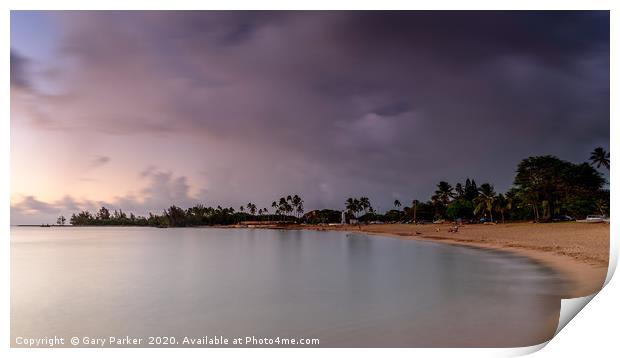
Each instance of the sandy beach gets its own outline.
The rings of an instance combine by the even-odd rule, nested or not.
[[[456,245],[461,245],[506,251],[526,256],[539,262],[565,275],[572,285],[566,294],[567,298],[579,297],[589,295],[601,289],[606,278],[609,259],[610,225],[605,223],[581,223],[569,222],[544,224],[524,223],[517,223],[490,225],[462,225],[457,232],[450,232],[451,224],[428,224],[424,225],[390,224],[326,226],[302,226],[306,229],[348,231],[395,237],[408,240],[424,240]]]

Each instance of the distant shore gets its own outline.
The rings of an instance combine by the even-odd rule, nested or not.
[[[289,225],[274,228],[281,229],[301,229],[308,230],[360,232],[374,235],[394,237],[406,240],[420,240],[498,250],[525,256],[553,269],[566,277],[571,284],[566,298],[587,296],[602,289],[607,273],[609,261],[610,225],[606,223],[582,223],[568,222],[543,224],[527,223],[515,223],[491,225],[462,225],[457,232],[450,232],[451,224],[430,224],[422,225],[400,224],[346,225]]]

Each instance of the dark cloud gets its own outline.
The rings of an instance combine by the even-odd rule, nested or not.
[[[231,163],[212,176],[225,187],[233,181],[220,179],[225,174],[245,181],[236,185],[240,189],[256,186],[258,176],[266,200],[285,191],[300,191],[308,197],[307,207],[341,204],[346,196],[366,194],[386,207],[396,194],[405,201],[415,197],[426,200],[438,180],[458,181],[470,177],[494,182],[500,191],[509,188],[518,160],[531,155],[552,154],[574,161],[584,161],[594,146],[609,147],[609,11],[497,11],[435,12],[417,11],[311,12],[148,12],[55,12],[63,26],[62,52],[77,64],[67,72],[64,96],[43,98],[49,120],[70,128],[122,135],[150,133],[199,136],[206,142],[221,140],[236,145],[250,164]],[[187,199],[187,181],[170,177],[153,169],[144,172],[144,176],[163,183],[181,199]],[[293,174],[276,177],[280,163],[306,170],[305,176]],[[256,160],[262,162],[261,173],[247,172]],[[231,198],[244,195],[236,191],[225,192]]]
[[[10,54],[10,81],[11,87],[21,88],[25,88],[29,87],[28,75],[26,71],[27,64],[27,60],[23,57],[11,49]]]
[[[94,168],[103,166],[110,162],[111,158],[107,156],[97,156],[92,160],[90,165]]]
[[[387,11],[385,12],[362,12],[350,17],[350,21],[344,30],[335,34],[345,43],[373,54],[379,49],[384,53],[398,55],[397,61],[402,60],[402,55],[412,58],[421,55],[429,55],[442,62],[454,66],[478,66],[498,57],[511,56],[531,56],[543,62],[553,64],[571,64],[576,56],[580,56],[585,52],[604,50],[609,46],[609,12],[556,11]]]
[[[146,167],[144,170],[140,171],[139,176],[139,177],[143,178],[148,177],[155,173],[157,169],[156,167],[151,165],[151,166]]]
[[[37,200],[34,196],[26,196],[21,203],[21,207],[25,210],[41,212],[45,213],[49,213],[55,211],[54,205],[46,203],[42,201]]]

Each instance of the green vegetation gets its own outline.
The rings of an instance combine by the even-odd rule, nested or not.
[[[339,223],[341,220],[341,211],[328,209],[324,209],[322,210],[314,210],[304,214],[302,218],[302,222],[315,225],[318,224]]]
[[[500,220],[531,220],[539,222],[550,221],[556,216],[563,215],[579,218],[592,214],[609,215],[609,189],[604,189],[605,179],[597,169],[603,167],[609,170],[610,155],[600,147],[591,152],[590,163],[575,164],[552,156],[539,156],[526,158],[518,164],[513,185],[506,193],[497,193],[491,183],[476,184],[475,180],[467,178],[464,183],[457,183],[453,186],[445,181],[440,181],[429,201],[412,200],[411,207],[403,207],[400,200],[394,199],[394,207],[381,215],[374,210],[368,197],[348,198],[345,202],[345,215],[347,220],[356,219],[361,222],[421,222],[441,219],[471,221],[478,221],[482,218],[489,221]],[[148,217],[128,215],[121,210],[111,212],[103,206],[95,215],[85,211],[72,215],[69,222],[73,225],[117,225],[173,227],[238,224],[245,221],[271,221],[315,224],[340,223],[342,216],[341,211],[328,209],[316,210],[304,214],[304,202],[299,195],[288,195],[272,202],[273,214],[267,208],[257,209],[256,204],[250,202],[236,211],[232,208],[206,207],[200,204],[185,210],[174,205],[167,209],[160,215],[149,213]],[[64,226],[65,219],[62,215],[57,223]]]
[[[591,154],[590,160],[593,166],[595,164],[597,169],[601,167],[602,166],[609,170],[610,168],[610,155],[601,147],[597,147]]]
[[[363,210],[364,214],[362,217],[372,216],[374,214],[374,210],[370,202],[369,198],[365,197],[358,198],[348,198],[345,203],[345,207],[348,215],[348,219],[353,218],[357,218],[358,214],[360,214]]]
[[[246,221],[263,221],[300,222],[304,212],[303,201],[298,195],[289,195],[271,203],[275,210],[274,215],[270,214],[267,208],[257,210],[257,206],[252,203],[242,206],[236,212],[233,208],[211,207],[206,207],[200,204],[185,210],[174,205],[167,209],[160,215],[149,213],[149,217],[136,216],[132,213],[128,215],[121,210],[116,210],[111,214],[108,208],[103,207],[94,215],[87,211],[71,215],[70,224],[77,226],[85,226],[89,225],[96,226],[112,225],[117,226],[140,226],[173,227],[207,226],[214,225],[231,225]]]

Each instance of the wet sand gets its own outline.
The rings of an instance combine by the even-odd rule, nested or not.
[[[506,251],[526,256],[565,275],[571,284],[569,291],[565,293],[567,298],[579,297],[589,295],[601,289],[605,281],[609,261],[610,225],[606,223],[580,223],[571,222],[542,224],[526,223],[517,223],[490,225],[462,225],[457,232],[450,232],[451,224],[430,224],[422,225],[400,224],[347,225],[335,226],[296,226],[291,228],[361,232],[377,235],[389,236],[409,240],[424,240],[456,245],[462,245]]]

